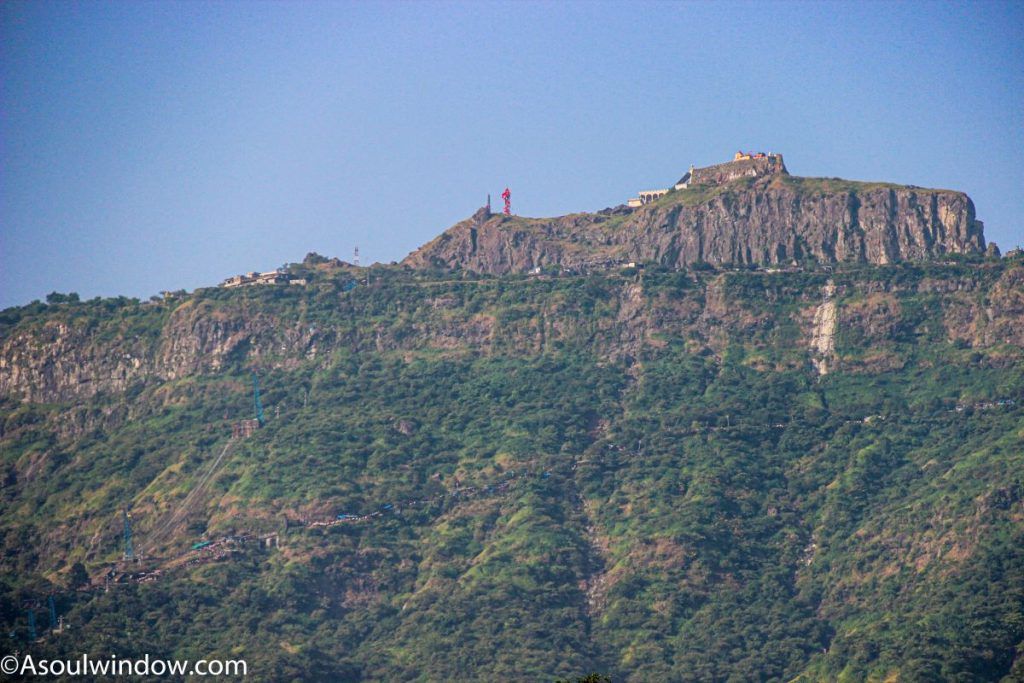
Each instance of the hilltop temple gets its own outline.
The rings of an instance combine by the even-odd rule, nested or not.
[[[689,171],[669,189],[643,190],[639,192],[637,197],[631,198],[627,201],[627,207],[636,208],[655,201],[672,190],[682,190],[694,185],[716,185],[745,177],[757,177],[779,173],[783,174],[787,173],[781,154],[757,152],[747,152],[737,151],[732,161],[701,168],[695,168],[691,165]]]

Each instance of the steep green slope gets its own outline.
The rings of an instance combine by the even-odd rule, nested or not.
[[[309,287],[208,290],[163,303],[90,302],[7,310],[3,318],[8,377],[42,377],[46,402],[21,399],[28,390],[12,379],[2,404],[0,530],[4,553],[0,613],[11,647],[47,656],[81,653],[246,659],[254,680],[546,680],[599,670],[618,680],[998,680],[1020,666],[1024,634],[1024,394],[1017,262],[979,261],[972,264],[866,267],[830,273],[609,271],[584,278],[478,278],[464,273],[319,267]],[[818,373],[811,336],[830,280],[839,314],[828,374]],[[258,369],[268,423],[246,440],[229,441],[231,423],[252,413],[249,372]],[[43,623],[50,593],[70,628],[26,644],[26,609]],[[138,563],[121,563],[121,509],[132,511]],[[66,374],[46,350],[74,348],[80,373]],[[139,359],[112,379],[100,379],[116,355]],[[94,586],[79,586],[75,562],[82,562]],[[207,539],[215,549],[189,549]]]

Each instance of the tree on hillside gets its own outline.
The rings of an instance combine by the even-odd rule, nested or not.
[[[75,292],[71,292],[67,294],[64,294],[54,291],[46,295],[46,302],[49,304],[72,303],[78,303],[80,300],[79,294]]]
[[[69,589],[74,590],[89,584],[90,578],[86,569],[82,562],[74,562],[69,573],[67,581],[67,585]]]

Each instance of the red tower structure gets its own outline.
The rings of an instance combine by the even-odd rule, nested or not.
[[[511,201],[510,203],[511,194],[510,189],[506,187],[501,196],[504,201],[504,215],[511,215]]]

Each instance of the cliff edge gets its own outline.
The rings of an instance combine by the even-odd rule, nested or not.
[[[407,256],[403,263],[413,267],[442,266],[495,274],[526,272],[538,267],[582,268],[591,263],[645,261],[675,267],[701,262],[719,265],[780,265],[812,258],[822,263],[865,262],[877,264],[934,259],[946,254],[984,252],[983,223],[976,219],[973,201],[962,192],[889,184],[791,176],[784,172],[680,186],[635,209],[622,206],[597,212],[542,219],[492,214],[484,208]]]

